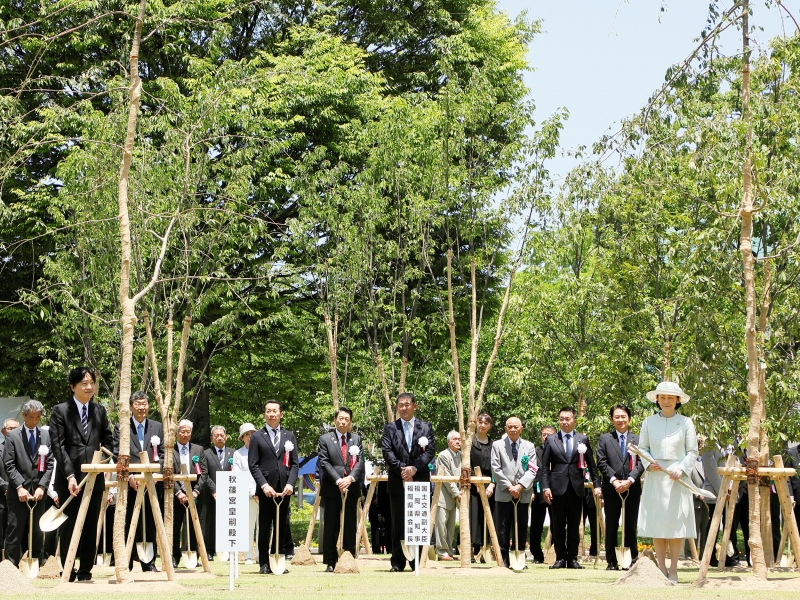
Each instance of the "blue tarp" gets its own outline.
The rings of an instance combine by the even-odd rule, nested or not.
[[[309,474],[311,475],[315,474],[317,463],[317,457],[315,456],[309,460],[303,466],[299,468],[299,475],[305,475]],[[301,465],[304,459],[300,457]]]

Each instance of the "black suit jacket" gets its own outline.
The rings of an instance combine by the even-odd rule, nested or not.
[[[189,470],[189,474],[196,474],[195,464],[192,460],[193,456],[198,456],[201,473],[192,485],[192,489],[198,491],[198,500],[205,488],[208,477],[208,466],[204,450],[199,444],[189,443],[189,455],[190,459]],[[176,441],[173,451],[173,468],[175,474],[181,474],[180,450]],[[185,492],[184,481],[174,481],[174,493]]]
[[[414,466],[417,470],[413,478],[414,481],[430,481],[430,471],[428,466],[433,460],[435,452],[435,440],[432,425],[416,418],[412,436],[411,451],[407,448],[401,418],[385,425],[382,437],[382,453],[388,469],[388,490],[390,494],[402,494],[404,490],[404,484],[401,474],[401,469],[406,466]],[[418,442],[421,437],[427,437],[428,443],[423,451]]]
[[[54,486],[59,498],[68,498],[67,478],[73,474],[78,482],[82,481],[86,474],[81,471],[82,464],[91,462],[94,452],[100,449],[101,445],[109,450],[113,449],[113,436],[109,423],[106,410],[102,405],[92,401],[88,402],[88,436],[84,434],[79,413],[74,398],[57,405],[53,408],[50,419],[50,435],[52,443],[52,450],[57,463]]]
[[[615,432],[602,434],[599,439],[597,449],[597,466],[602,478],[602,488],[603,494],[615,494],[616,490],[610,480],[613,477],[620,480],[625,480],[631,477],[635,480],[629,489],[631,495],[641,495],[641,483],[640,479],[644,469],[643,465],[637,456],[628,452],[624,462],[622,456],[619,441],[618,433],[615,429]],[[638,445],[639,441],[638,435],[628,431],[626,435],[626,446],[631,444]],[[634,460],[634,469],[630,469],[631,455]]]
[[[159,463],[163,468],[164,456],[164,436],[162,423],[147,418],[144,424],[144,451],[148,453],[149,462],[153,462],[151,439],[155,436],[159,438],[158,451]],[[130,417],[130,428],[129,451],[131,464],[140,462],[139,454],[142,450],[138,440],[138,434],[133,417]],[[113,454],[118,461],[120,439],[119,428],[119,424],[114,427],[113,444]]]
[[[24,487],[29,493],[33,494],[38,486],[46,491],[53,473],[54,461],[49,433],[36,427],[36,454],[32,457],[30,453],[29,441],[25,436],[25,429],[22,425],[8,434],[6,441],[3,457],[4,468],[8,476],[8,487],[11,494],[20,487]],[[38,469],[39,458],[38,450],[41,445],[47,446],[50,451],[46,456],[45,471],[40,473]]]
[[[591,447],[587,436],[573,431],[573,440],[572,452],[569,462],[567,460],[560,432],[548,436],[545,441],[542,461],[542,489],[550,489],[553,496],[559,496],[565,494],[569,486],[580,496],[584,497],[584,471],[578,467],[578,460],[579,456],[578,447],[581,442],[587,446],[585,457],[592,483],[595,488],[600,487],[600,480],[596,468]]]
[[[279,494],[287,484],[293,487],[297,479],[299,467],[299,462],[296,438],[293,433],[282,428],[279,431],[279,437],[277,449],[273,445],[266,427],[252,433],[248,454],[248,465],[257,487],[257,495],[263,496],[262,487],[267,483]],[[285,446],[287,441],[293,444],[293,450],[289,453],[288,467],[284,465]]]
[[[346,476],[352,476],[355,481],[352,491],[360,494],[360,486],[364,477],[364,467],[362,442],[360,436],[354,433],[346,433],[348,450],[346,465],[342,458],[340,438],[339,433],[335,430],[320,436],[318,443],[318,465],[323,475],[320,489],[322,497],[335,497],[341,494],[335,481]],[[359,454],[355,456],[356,462],[351,472],[350,467],[351,461],[350,448],[355,447],[359,448]]]
[[[0,505],[3,505],[5,502],[5,494],[8,489],[8,477],[5,471],[3,460],[5,445],[5,439],[0,445]]]
[[[232,471],[232,462],[235,451],[226,445],[224,448],[224,457],[221,465],[218,456],[217,449],[214,445],[204,451],[207,465],[208,473],[204,487],[204,492],[209,496],[216,492],[216,473],[219,471]]]
[[[543,492],[544,489],[541,483],[542,479],[543,469],[539,468],[534,479],[534,491],[535,497],[534,501],[540,504],[546,503]],[[535,450],[538,465],[542,465],[543,461],[544,445],[539,445]],[[539,485],[540,492],[536,493],[536,486],[537,482]]]
[[[800,469],[800,454],[798,450],[800,446],[795,446],[795,447],[788,449],[786,453],[786,459],[784,464],[786,468],[794,468],[795,470]],[[789,478],[790,489],[790,493],[794,496],[796,501],[800,504],[800,476],[796,475]]]

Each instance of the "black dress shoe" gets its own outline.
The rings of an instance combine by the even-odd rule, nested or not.
[[[142,564],[141,567],[143,572],[159,572],[159,570],[156,566],[154,562],[149,564]]]
[[[585,568],[575,559],[573,559],[567,562],[567,568],[572,569],[581,569]]]
[[[567,564],[566,560],[562,559],[558,559],[554,564],[549,567],[551,569],[558,569],[567,568]]]
[[[259,574],[271,574],[271,570],[268,564],[262,564],[260,567]]]
[[[69,576],[69,582],[73,582],[75,581],[77,576],[77,572],[76,570],[72,570]]]
[[[335,571],[335,569],[334,565],[328,565],[325,571],[327,573],[331,573]]]
[[[89,581],[93,578],[91,572],[86,572],[78,571],[77,576],[77,581]]]
[[[172,560],[173,568],[178,568],[179,561],[174,558]]]
[[[397,568],[399,567],[392,566],[389,572],[393,573],[396,572],[401,572],[401,569]]]
[[[544,560],[542,559],[533,559],[532,562],[534,564],[544,564]]]
[[[606,570],[609,571],[615,571],[619,570],[619,567],[615,564],[611,564],[611,563],[607,565]]]
[[[214,555],[208,555],[207,560],[210,562],[214,560]]]

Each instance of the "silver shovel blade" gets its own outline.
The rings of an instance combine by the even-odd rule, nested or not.
[[[153,560],[154,556],[154,550],[152,542],[137,542],[136,545],[137,553],[140,561],[145,563],[149,563]]]
[[[59,511],[56,507],[50,507],[40,518],[39,524],[41,532],[50,532],[55,530],[69,518],[64,513]]]
[[[513,571],[520,571],[524,570],[525,566],[525,555],[524,551],[510,551],[509,554],[509,564]]]
[[[20,568],[24,576],[29,579],[34,579],[37,577],[39,570],[39,564],[38,559],[32,558],[23,558],[20,562]]]
[[[219,552],[218,555],[218,559],[222,562],[228,562],[230,557],[229,556],[229,552]]]
[[[190,569],[196,569],[198,562],[198,557],[196,551],[186,551],[184,553],[183,560],[185,568]]]
[[[286,568],[285,563],[285,555],[281,554],[271,554],[269,557],[269,562],[271,571],[276,575],[281,575],[285,572]]]
[[[401,540],[401,545],[402,551],[407,561],[414,561],[414,551],[408,546],[406,544],[404,540]]]
[[[107,566],[105,567],[111,566],[112,553],[98,553],[96,561],[96,566]]]
[[[630,548],[626,547],[616,547],[615,550],[618,565],[623,569],[629,569],[632,563],[632,558]]]

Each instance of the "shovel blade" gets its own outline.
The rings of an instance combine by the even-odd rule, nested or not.
[[[20,561],[20,568],[24,576],[29,579],[34,579],[37,577],[39,570],[39,566],[38,559],[25,558]]]
[[[780,559],[780,567],[785,568],[783,567],[788,567],[788,562],[789,564],[788,558],[786,555],[782,555]]]
[[[63,523],[67,520],[67,516],[62,512],[61,512],[55,507],[50,507],[40,518],[39,524],[40,528],[43,533],[54,531]]]
[[[276,575],[281,575],[285,572],[286,568],[285,563],[285,555],[281,554],[273,554],[269,556],[269,562],[271,571]]]
[[[625,569],[629,569],[632,563],[632,558],[630,550],[628,547],[615,547],[615,553],[617,558],[617,562],[620,568]]]
[[[408,546],[406,544],[404,540],[401,540],[401,545],[402,551],[407,561],[414,561],[414,551]]]
[[[516,572],[524,570],[525,566],[525,555],[524,551],[510,551],[509,554],[509,564],[512,569]]]
[[[228,562],[229,560],[229,553],[227,552],[220,552],[218,556],[219,556],[219,560],[222,562]]]
[[[136,545],[137,553],[140,561],[145,563],[149,563],[153,560],[154,556],[154,550],[152,542],[137,542]]]
[[[190,569],[195,569],[198,564],[198,557],[196,551],[186,551],[184,553],[183,560],[185,568]]]

